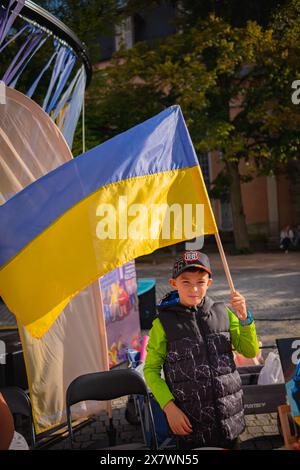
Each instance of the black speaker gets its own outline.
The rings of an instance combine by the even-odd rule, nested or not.
[[[139,312],[141,329],[149,330],[152,326],[152,323],[156,315],[156,292],[155,287],[156,283],[155,279],[139,279],[137,283],[138,288],[137,293],[138,293],[139,307]]]

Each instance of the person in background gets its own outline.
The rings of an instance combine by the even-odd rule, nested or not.
[[[284,226],[280,233],[280,249],[284,250],[286,254],[287,252],[288,254],[288,250],[291,245],[293,242],[294,238],[294,234],[290,226],[291,225]]]

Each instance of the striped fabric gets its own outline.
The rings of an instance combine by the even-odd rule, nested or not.
[[[49,328],[64,307],[76,293],[104,274],[132,259],[168,245],[204,234],[216,233],[217,229],[207,194],[200,167],[179,107],[174,105],[156,116],[100,145],[59,167],[25,188],[0,207],[0,293],[9,308],[34,337],[41,337]],[[196,210],[191,210],[189,223],[193,231],[192,235],[185,230],[183,214],[188,206],[194,208],[198,204],[204,204],[204,223],[200,227],[196,219]],[[170,207],[175,208],[174,217],[170,216],[170,230],[164,231],[166,219],[170,214]]]

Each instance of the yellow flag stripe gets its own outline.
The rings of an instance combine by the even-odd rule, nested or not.
[[[160,226],[160,236],[156,238],[149,238],[149,225],[143,211],[139,219],[138,239],[126,238],[100,239],[96,236],[99,222],[99,204],[109,204],[116,208],[119,196],[127,197],[127,208],[134,204],[143,204],[148,208],[152,204],[179,204],[183,209],[185,204],[204,204],[204,227],[198,228],[195,236],[217,233],[217,228],[199,166],[169,171],[137,177],[113,183],[101,188],[71,208],[30,243],[0,270],[0,287],[1,295],[9,308],[34,337],[41,337],[50,326],[68,302],[76,293],[101,276],[128,261],[158,249],[187,239],[184,233],[178,238],[173,237],[179,219],[171,221],[171,237],[166,239],[162,237],[162,231]],[[116,224],[118,236],[120,230],[125,232],[118,219]],[[193,227],[196,227],[195,213],[193,215]],[[128,216],[128,220],[135,219]]]

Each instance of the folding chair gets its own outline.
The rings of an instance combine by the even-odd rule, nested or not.
[[[28,395],[22,388],[15,386],[8,386],[0,389],[0,391],[4,398],[13,416],[18,414],[27,417],[29,421],[31,443],[30,447],[33,448],[36,442],[36,437],[33,420],[31,401]]]
[[[115,399],[127,395],[142,395],[144,398],[145,405],[149,419],[149,426],[152,437],[151,442],[151,448],[156,451],[158,447],[155,431],[153,416],[147,387],[144,380],[139,373],[131,369],[122,369],[88,374],[77,377],[69,386],[66,393],[66,404],[67,422],[72,446],[73,444],[73,431],[70,407],[79,402],[88,400],[103,401]]]

